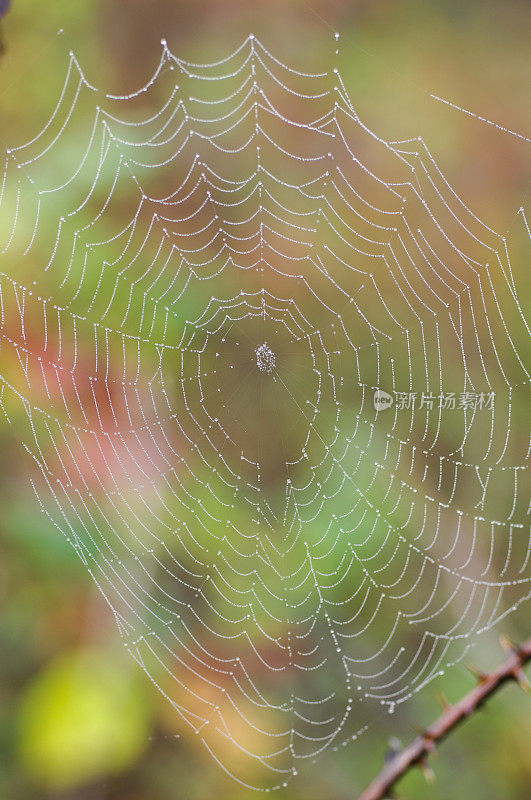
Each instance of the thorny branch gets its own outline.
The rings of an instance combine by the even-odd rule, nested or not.
[[[528,692],[529,684],[521,669],[531,660],[531,638],[518,647],[513,645],[503,636],[502,644],[508,655],[506,660],[492,672],[486,674],[475,671],[478,682],[477,686],[454,705],[446,704],[442,715],[415,740],[408,746],[392,757],[358,800],[381,800],[392,796],[391,791],[396,782],[415,765],[426,768],[428,756],[434,751],[436,744],[448,736],[454,729],[471,715],[493,694],[506,682],[515,680]]]

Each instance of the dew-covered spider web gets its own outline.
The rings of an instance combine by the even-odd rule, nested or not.
[[[284,785],[307,760],[357,739],[381,712],[392,712],[465,656],[480,636],[529,596],[529,420],[520,412],[529,393],[529,332],[518,300],[511,241],[482,222],[450,186],[423,140],[384,141],[359,118],[338,69],[313,75],[286,65],[251,35],[227,58],[209,65],[185,62],[163,45],[160,63],[148,85],[127,96],[112,96],[90,86],[73,54],[57,105],[44,129],[27,144],[7,150],[1,200],[0,404],[30,459],[29,476],[43,512],[76,550],[112,609],[126,647],[188,727],[226,771],[246,785],[271,789]]]

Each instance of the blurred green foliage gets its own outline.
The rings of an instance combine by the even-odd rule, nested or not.
[[[147,746],[150,727],[148,707],[142,700],[142,689],[138,672],[124,657],[102,650],[85,649],[76,652],[63,654],[51,662],[30,682],[21,695],[19,720],[20,728],[20,757],[23,766],[36,781],[52,788],[64,788],[121,771],[129,766]]]
[[[425,92],[431,90],[524,132],[531,130],[528,90],[531,11],[523,2],[333,2],[198,2],[124,0],[44,3],[39,0],[14,1],[12,10],[1,26],[5,52],[0,63],[0,136],[10,143],[26,140],[43,125],[57,98],[63,80],[68,47],[77,52],[90,80],[120,92],[142,84],[158,59],[160,35],[165,35],[175,51],[205,60],[229,49],[251,29],[296,56],[314,51],[317,59],[329,50],[330,28],[341,30],[343,40],[342,68],[350,91],[373,126],[388,138],[422,134],[438,153],[449,176],[471,204],[493,224],[508,228],[529,187],[528,151],[522,145],[430,101]],[[119,654],[114,620],[73,551],[39,513],[23,467],[7,431],[0,432],[0,548],[0,693],[1,713],[0,796],[10,800],[194,800],[256,796],[238,791],[190,740],[178,739],[166,705],[135,665]],[[438,781],[428,786],[419,772],[411,772],[399,787],[401,796],[415,800],[499,800],[527,800],[531,783],[531,713],[517,687],[510,687],[444,745],[434,766]],[[383,726],[371,739],[361,741],[355,757],[348,752],[326,757],[287,789],[286,797],[298,800],[353,798],[381,767],[387,732]],[[432,691],[411,706],[409,723],[425,723],[439,712]],[[449,677],[447,692],[454,701],[473,681],[461,668]],[[503,657],[492,638],[475,657],[490,665]],[[530,270],[515,276],[523,295],[529,297]],[[515,638],[529,633],[521,619],[506,624]],[[412,727],[404,730],[404,739],[413,735]]]

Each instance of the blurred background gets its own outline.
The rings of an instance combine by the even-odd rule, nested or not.
[[[0,93],[0,137],[6,144],[22,143],[43,127],[56,102],[64,78],[68,50],[74,50],[89,81],[114,93],[126,92],[143,85],[157,64],[163,35],[175,53],[192,61],[213,60],[229,51],[252,31],[289,63],[326,63],[335,30],[342,32],[342,71],[357,112],[383,137],[391,140],[422,134],[449,179],[472,209],[496,231],[517,230],[517,210],[529,201],[530,144],[431,100],[430,92],[530,137],[531,8],[528,2],[398,2],[391,0],[230,2],[226,0],[79,0],[14,0],[1,22]],[[222,774],[190,737],[175,738],[165,702],[124,653],[112,615],[74,551],[40,513],[10,432],[3,427],[0,436],[0,795],[8,800],[167,800],[251,797]],[[399,795],[407,799],[467,798],[526,800],[531,787],[531,704],[516,686],[508,686],[446,743],[433,763],[437,780],[431,785],[415,770],[400,784]],[[358,742],[355,757],[348,752],[326,756],[287,789],[283,797],[301,800],[354,798],[382,766],[386,745],[385,730],[376,737]],[[524,260],[524,235],[515,232],[515,277],[524,307],[529,302],[531,273]],[[430,689],[408,706],[411,739],[414,725],[428,722],[440,710]],[[505,622],[503,631],[518,641],[531,633],[528,605]],[[445,684],[447,696],[454,701],[475,682],[462,665],[449,676]],[[479,667],[502,660],[503,652],[491,636],[488,653],[475,654]]]

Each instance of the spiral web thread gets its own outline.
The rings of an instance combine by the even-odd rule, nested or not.
[[[1,408],[34,464],[30,477],[43,512],[71,543],[112,608],[125,645],[182,719],[178,731],[193,731],[224,769],[245,785],[270,790],[285,784],[303,762],[358,738],[382,709],[392,712],[465,655],[480,635],[529,597],[528,422],[513,415],[529,387],[524,350],[529,332],[518,300],[509,240],[482,223],[451,188],[422,139],[387,142],[365,127],[347,94],[339,70],[314,75],[285,66],[252,35],[229,57],[207,66],[176,59],[164,42],[159,67],[145,88],[124,97],[103,94],[87,82],[73,53],[57,108],[34,140],[8,150],[1,198]],[[447,406],[438,399],[448,392],[495,394],[493,403]],[[419,394],[416,404],[375,409],[374,392]]]

